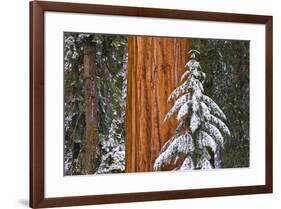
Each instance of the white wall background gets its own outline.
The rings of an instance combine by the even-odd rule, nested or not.
[[[28,30],[29,26],[28,18],[29,12],[29,7],[28,0],[7,0],[1,2],[0,11],[1,18],[0,19],[1,26],[0,39],[0,90],[1,94],[0,107],[0,191],[1,197],[0,208],[28,208],[28,196],[29,190],[28,185],[29,171],[28,150],[29,136],[28,132],[29,126],[29,95],[28,91],[29,79],[29,34]],[[263,208],[272,209],[279,208],[281,203],[281,162],[281,152],[278,152],[278,147],[281,147],[281,132],[278,132],[278,122],[280,122],[281,113],[279,108],[281,105],[281,99],[278,95],[278,89],[281,89],[281,65],[279,57],[281,53],[281,17],[279,1],[273,0],[198,0],[194,1],[190,0],[118,0],[71,0],[74,2],[135,6],[168,8],[179,9],[242,13],[274,15],[274,130],[274,194],[240,196],[230,197],[222,197],[152,202],[120,204],[94,206],[74,207],[78,208],[111,209],[116,208],[135,209],[156,208],[166,209],[174,208],[205,209],[206,207],[220,209],[226,208],[230,209],[243,208]]]

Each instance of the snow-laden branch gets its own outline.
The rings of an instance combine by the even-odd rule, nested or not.
[[[155,161],[154,166],[154,170],[160,170],[162,166],[164,166],[168,164],[173,160],[176,155],[183,154],[187,154],[193,151],[194,149],[193,141],[191,135],[188,133],[184,133],[186,134],[181,135],[173,140],[173,141],[158,157]]]
[[[169,101],[173,99],[178,98],[181,94],[186,93],[188,92],[188,88],[191,87],[191,82],[190,80],[186,80],[185,82],[174,90],[173,91],[168,98],[168,102]]]
[[[178,111],[182,106],[184,104],[188,101],[188,94],[186,94],[182,95],[179,99],[178,98],[174,105],[171,109],[166,115],[164,119],[164,121],[165,121]]]
[[[203,130],[209,134],[214,140],[215,138],[215,141],[220,143],[223,148],[224,143],[224,139],[221,133],[218,128],[211,124],[207,122],[204,122],[202,126],[202,130]]]
[[[194,168],[193,160],[192,160],[191,156],[190,156],[186,157],[186,158],[180,168],[180,170],[193,170]]]
[[[228,137],[232,136],[231,135],[230,131],[224,122],[218,118],[213,115],[211,115],[210,122],[212,124],[216,126],[222,133],[223,134],[227,136]]]
[[[205,95],[203,96],[203,100],[207,105],[210,109],[213,114],[218,117],[224,120],[225,121],[226,121],[226,117],[225,115],[218,105],[209,97]]]
[[[200,131],[198,137],[198,143],[200,148],[203,149],[205,147],[210,147],[212,149],[213,153],[215,153],[217,149],[217,144],[213,138],[206,132],[204,131]]]

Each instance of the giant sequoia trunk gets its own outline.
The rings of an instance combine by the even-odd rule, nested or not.
[[[84,67],[85,89],[84,93],[85,97],[85,114],[86,126],[84,146],[82,151],[80,160],[81,164],[81,174],[92,174],[96,171],[97,163],[97,156],[96,156],[99,138],[98,140],[98,107],[97,88],[95,80],[96,78],[95,50],[93,46],[85,45],[84,48]]]
[[[191,43],[188,39],[150,37],[130,36],[128,39],[128,83],[126,113],[126,172],[139,172],[152,171],[154,162],[165,142],[173,135],[178,123],[174,117],[164,123],[164,117],[174,103],[172,102],[168,103],[167,100],[170,92],[180,84],[180,77],[185,70],[184,67],[187,60],[187,53],[190,48]],[[172,168],[166,168],[167,170]]]

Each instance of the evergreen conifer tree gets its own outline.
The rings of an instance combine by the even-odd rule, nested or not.
[[[225,139],[230,136],[230,132],[225,123],[226,117],[222,110],[220,108],[211,98],[204,94],[203,84],[206,76],[205,73],[199,70],[201,68],[199,63],[196,59],[196,55],[201,53],[196,50],[189,50],[190,58],[185,67],[187,69],[183,74],[181,78],[182,84],[174,90],[169,96],[168,101],[175,99],[176,100],[173,106],[167,114],[164,120],[165,121],[176,114],[179,122],[174,134],[164,145],[161,150],[159,155],[156,159],[154,165],[154,170],[162,170],[162,168],[168,165],[175,164],[174,170],[212,169],[221,167],[221,152],[224,146]],[[176,162],[179,158],[183,159],[179,166]]]

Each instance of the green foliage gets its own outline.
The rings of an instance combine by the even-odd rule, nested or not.
[[[207,76],[204,85],[205,93],[211,97],[221,107],[223,112],[227,115],[228,121],[228,126],[232,134],[231,139],[227,141],[224,150],[222,157],[222,165],[224,168],[247,167],[249,166],[249,45],[249,41],[221,40],[193,39],[193,48],[197,49],[201,52],[199,60]]]
[[[97,80],[98,110],[98,133],[100,137],[100,145],[102,148],[102,140],[109,140],[104,136],[108,136],[112,121],[122,115],[121,113],[122,109],[121,107],[124,102],[122,101],[122,90],[124,79],[124,73],[122,73],[124,64],[124,56],[127,52],[127,40],[126,36],[116,35],[90,34],[75,33],[67,32],[64,35],[64,55],[65,59],[64,66],[64,144],[65,142],[64,157],[65,165],[64,174],[67,175],[79,174],[79,169],[76,169],[75,163],[82,148],[85,137],[85,112],[84,83],[85,79],[83,75],[83,48],[85,45],[89,45],[95,48],[96,54]],[[101,161],[102,151],[99,151],[99,157],[98,161]]]

